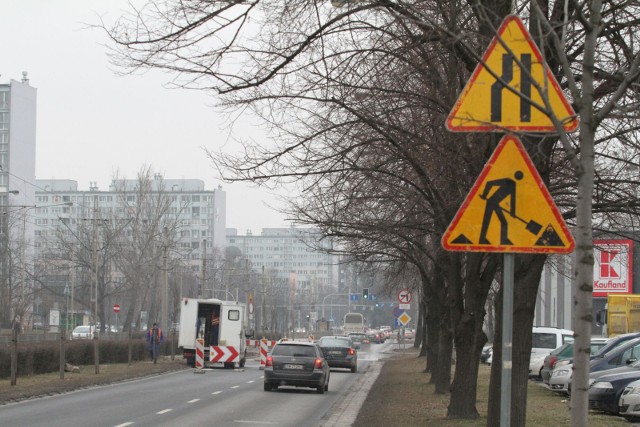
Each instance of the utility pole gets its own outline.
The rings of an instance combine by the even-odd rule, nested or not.
[[[162,306],[161,329],[164,331],[168,331],[169,322],[168,321],[168,229],[165,225],[163,240],[164,238],[163,255],[163,283]]]
[[[94,269],[95,292],[94,295],[95,299],[94,312],[94,352],[95,374],[99,374],[99,356],[98,333],[98,256],[98,232],[96,219],[98,207],[98,196],[94,194],[93,227],[93,241]]]
[[[205,287],[206,281],[205,279],[206,275],[206,239],[203,239],[202,246],[203,244],[203,253],[201,267],[201,282],[200,291],[198,297],[201,299],[205,291]],[[211,297],[213,298],[214,296],[214,292],[212,288],[212,293]]]

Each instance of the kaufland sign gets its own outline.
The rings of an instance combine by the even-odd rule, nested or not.
[[[594,240],[594,274],[593,297],[605,297],[611,293],[618,293],[622,294],[633,293],[632,257],[633,242],[629,240],[616,239],[618,240]]]

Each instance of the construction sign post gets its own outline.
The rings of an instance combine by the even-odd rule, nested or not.
[[[518,138],[514,136],[505,136],[500,142],[442,238],[442,244],[445,249],[452,251],[544,253],[571,253],[576,245],[562,217],[531,160]]]
[[[526,151],[517,136],[504,136],[441,239],[444,249],[451,251],[504,252],[503,277],[503,301],[500,427],[510,427],[511,405],[512,341],[514,268],[514,253],[569,253],[573,251],[575,243],[562,217]],[[542,132],[555,133],[562,129],[567,132],[575,131],[578,126],[577,116],[567,100],[529,33],[518,16],[510,15],[505,18],[448,116],[446,126],[451,132]]]
[[[517,131],[540,132],[557,132],[550,115],[554,115],[559,120],[566,131],[573,131],[577,129],[578,123],[575,112],[564,96],[555,78],[544,61],[540,52],[519,17],[511,15],[504,20],[499,29],[449,115],[446,124],[449,131],[457,132]]]

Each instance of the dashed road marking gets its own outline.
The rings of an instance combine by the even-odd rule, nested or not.
[[[124,423],[114,426],[115,427],[125,427],[135,424],[132,422],[127,422],[125,423]]]
[[[188,401],[188,403],[194,403],[199,401],[201,399],[197,398],[195,399],[191,399],[193,400]]]
[[[237,385],[235,386],[230,387],[233,389],[238,388],[240,387]]]
[[[162,410],[156,413],[156,414],[161,415],[169,412],[173,410],[171,409],[166,409]]]
[[[210,394],[215,395],[222,393],[222,391],[215,391],[217,392],[213,392]]]

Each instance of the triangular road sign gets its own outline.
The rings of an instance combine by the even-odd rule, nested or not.
[[[508,135],[503,138],[488,161],[442,238],[442,245],[448,251],[548,253],[569,253],[573,251],[575,243],[561,215],[525,149],[517,137]]]
[[[549,108],[561,122],[566,131],[573,131],[577,129],[578,123],[577,116],[562,92],[555,78],[544,61],[540,52],[520,18],[514,15],[508,15],[504,20],[484,55],[455,104],[447,119],[446,126],[450,131],[459,132],[513,131],[544,132],[556,132],[556,128],[548,115],[542,111],[546,109],[541,92],[547,94]]]

